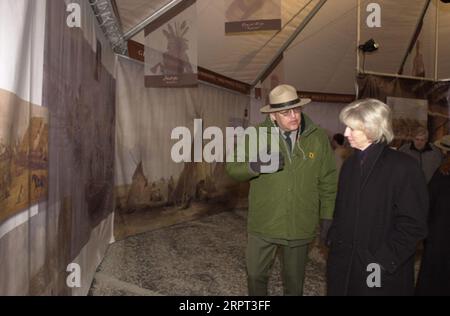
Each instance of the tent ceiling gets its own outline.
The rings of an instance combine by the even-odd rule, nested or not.
[[[169,0],[115,0],[116,2],[122,24],[123,29],[123,33],[125,33],[133,27],[141,22],[153,14],[159,9],[171,1]]]
[[[285,52],[283,61],[284,67],[285,81],[296,86],[299,90],[306,91],[337,93],[354,93],[354,80],[356,72],[357,48],[357,0],[328,0]],[[226,36],[224,30],[224,1],[197,0],[199,29],[198,48],[198,64],[202,67],[243,82],[251,84],[271,62],[280,50],[318,4],[320,0],[282,0],[282,20],[283,26],[280,32],[268,32],[249,35],[240,35]],[[382,9],[382,27],[373,29],[365,28],[366,6],[373,1],[361,0],[361,42],[373,37],[381,46],[378,52],[365,56],[365,70],[396,74],[399,68],[415,29],[426,0],[377,0]],[[116,0],[124,33],[172,1],[167,0]],[[425,19],[421,37],[421,49],[427,77],[434,78],[436,3],[440,0],[433,0]],[[450,60],[444,57],[450,55],[450,42],[446,40],[450,32],[450,4],[440,3],[439,16],[439,78],[450,78]],[[408,58],[404,70],[404,75],[412,75],[412,65],[415,54],[415,49]],[[144,44],[144,36],[141,32],[132,39]]]
[[[335,1],[328,1],[307,27],[285,51],[285,80],[302,91],[340,93],[354,94],[354,80],[356,72],[356,23],[357,11],[356,0],[341,0],[338,7]]]
[[[283,23],[281,32],[262,32],[255,34],[248,35],[230,36],[225,35],[225,30],[224,1],[198,0],[199,39],[199,53],[198,58],[200,66],[234,79],[251,84],[258,76],[264,68],[273,58],[284,44],[296,30],[303,21],[309,14],[320,2],[319,0],[295,0],[282,2],[282,19]],[[145,41],[143,31],[133,39],[143,44]]]

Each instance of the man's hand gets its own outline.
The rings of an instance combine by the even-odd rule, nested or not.
[[[252,162],[249,163],[251,170],[259,174],[266,174],[275,173],[283,169],[284,167],[284,158],[280,151],[278,152],[270,155],[271,159],[267,162],[263,162],[261,161],[259,155],[258,157],[258,161]]]

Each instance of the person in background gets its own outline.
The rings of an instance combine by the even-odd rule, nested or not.
[[[309,117],[302,113],[302,106],[310,102],[310,99],[300,99],[294,87],[285,84],[275,87],[269,94],[270,104],[262,108],[260,112],[268,114],[266,120],[256,127],[257,133],[276,133],[275,137],[279,144],[278,149],[271,148],[274,152],[278,151],[281,155],[283,163],[279,163],[277,168],[267,169],[259,157],[254,161],[249,161],[248,153],[243,162],[237,162],[236,156],[230,163],[227,158],[226,169],[231,177],[238,181],[250,181],[248,220],[247,264],[248,292],[250,296],[267,295],[269,272],[278,250],[280,249],[284,295],[302,295],[308,248],[316,236],[316,229],[321,218],[321,236],[325,236],[332,219],[337,187],[337,176],[334,157],[326,132],[313,123]]]
[[[450,296],[450,174],[450,135],[446,135],[439,140],[434,144],[443,151],[445,155],[443,162],[432,178],[429,184],[430,206],[428,222],[428,227],[429,233],[424,243],[424,250],[416,290],[416,295]]]
[[[438,148],[432,144],[428,142],[429,134],[428,130],[421,126],[414,132],[412,141],[403,145],[399,149],[399,151],[406,153],[411,156],[417,160],[425,175],[427,182],[431,181],[431,178],[437,169],[440,165],[442,161],[442,154]]]
[[[352,152],[351,148],[345,146],[345,137],[342,133],[338,133],[334,135],[331,142],[331,145],[334,151],[335,155],[336,164],[336,168],[339,174],[341,168],[344,161],[350,156]]]
[[[426,221],[428,206],[428,197],[425,177],[414,159],[405,154],[392,149],[387,145],[394,139],[391,108],[383,102],[374,99],[356,100],[344,108],[340,114],[340,119],[346,126],[345,134],[355,151],[344,163],[340,173],[334,218],[328,234],[329,254],[327,264],[327,290],[329,295],[414,295],[414,260],[417,244],[426,237],[427,228]]]

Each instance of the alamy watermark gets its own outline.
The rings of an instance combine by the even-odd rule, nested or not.
[[[274,127],[269,128],[265,127],[249,127],[245,129],[242,127],[226,127],[224,134],[221,128],[217,127],[208,127],[203,131],[203,119],[195,119],[193,135],[188,127],[178,127],[174,128],[171,134],[171,140],[179,140],[172,146],[171,153],[171,157],[173,161],[177,163],[186,162],[205,162],[209,163],[218,162],[251,162],[260,161],[267,164],[262,169],[263,172],[269,172],[278,168],[280,147],[279,142],[279,132],[278,128]]]
[[[69,3],[67,6],[66,11],[69,13],[67,17],[66,22],[67,26],[71,28],[77,27],[80,28],[81,26],[81,8],[79,4],[75,3]]]
[[[381,26],[381,6],[377,3],[371,3],[367,5],[366,10],[366,11],[370,13],[367,17],[366,22],[367,26],[370,28],[380,28]]]
[[[70,263],[67,267],[66,272],[70,273],[69,274],[66,279],[66,283],[67,287],[72,288],[80,288],[81,286],[81,268],[79,264],[74,263]]]
[[[366,283],[369,288],[381,288],[381,268],[380,264],[372,263],[367,266],[366,272],[370,272],[366,280]]]

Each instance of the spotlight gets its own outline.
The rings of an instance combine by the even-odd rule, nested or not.
[[[365,43],[361,45],[358,46],[359,49],[365,53],[369,52],[373,52],[377,50],[378,50],[379,46],[378,42],[377,44],[372,38]]]

